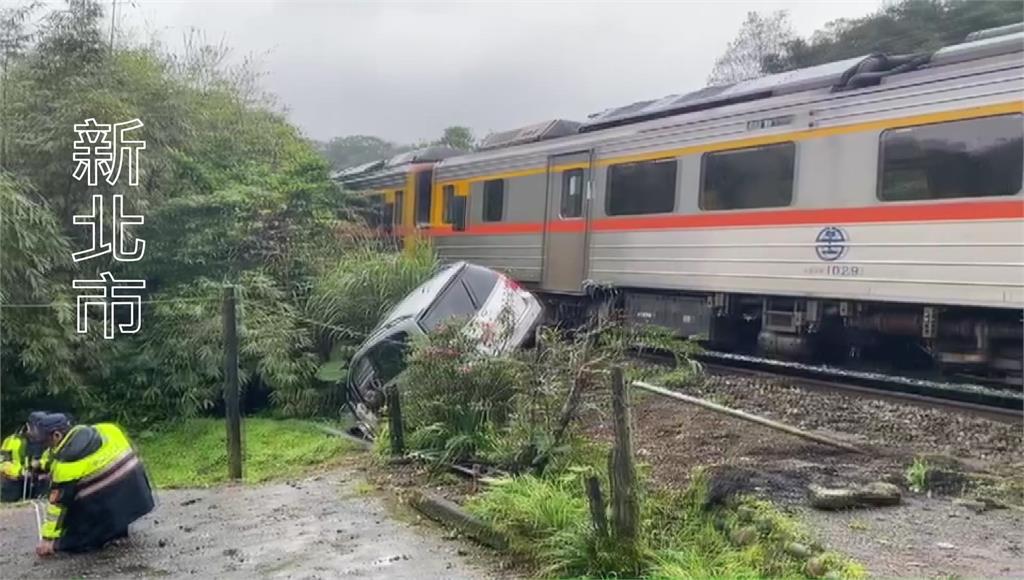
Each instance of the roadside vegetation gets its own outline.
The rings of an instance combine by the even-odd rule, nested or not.
[[[407,451],[439,467],[450,462],[486,465],[508,473],[466,500],[466,507],[509,539],[510,548],[524,566],[542,577],[747,578],[862,577],[863,569],[839,555],[822,551],[795,522],[762,500],[708,493],[711,483],[703,473],[695,473],[688,489],[676,490],[656,487],[641,464],[639,482],[640,527],[635,544],[596,532],[584,483],[587,476],[597,476],[608,493],[608,447],[584,439],[577,432],[580,414],[587,412],[608,413],[609,368],[623,363],[636,348],[672,354],[677,365],[671,370],[644,364],[631,365],[626,375],[681,386],[702,381],[702,368],[692,357],[698,348],[658,330],[631,331],[614,324],[574,333],[546,329],[539,333],[536,347],[496,357],[482,353],[476,341],[466,337],[456,323],[414,343],[400,384]],[[387,428],[377,436],[377,453],[388,454]]]
[[[435,258],[428,247],[398,253],[362,225],[363,202],[329,180],[329,162],[285,117],[273,97],[259,90],[259,69],[248,59],[235,59],[226,45],[207,43],[199,32],[189,35],[179,50],[122,36],[110,43],[104,4],[94,0],[73,0],[55,4],[28,3],[0,7],[0,226],[0,286],[4,312],[2,384],[3,432],[7,432],[33,408],[69,411],[82,421],[114,420],[136,429],[174,418],[213,414],[221,396],[223,357],[220,314],[223,286],[236,285],[239,298],[240,375],[249,410],[293,417],[336,416],[343,400],[336,383],[344,377],[345,354],[393,303],[431,272]],[[138,119],[145,125],[131,136],[147,143],[139,158],[138,187],[128,187],[125,176],[112,187],[101,178],[97,187],[72,179],[74,127],[89,118],[109,124]],[[94,279],[108,269],[116,279],[146,279],[141,332],[110,341],[95,332],[76,334],[74,279]],[[116,262],[105,257],[73,263],[70,253],[91,247],[89,228],[73,224],[72,215],[89,213],[92,194],[110,195],[125,193],[125,213],[145,216],[145,223],[128,230],[146,242],[145,255],[139,262]]]
[[[645,488],[641,502],[641,534],[635,550],[626,550],[615,540],[597,535],[592,526],[581,476],[584,468],[572,468],[555,477],[523,476],[504,481],[471,499],[468,507],[510,537],[512,549],[536,567],[539,577],[606,577],[696,579],[701,578],[800,578],[822,576],[832,571],[832,577],[857,578],[865,576],[861,567],[836,554],[821,551],[798,525],[765,502],[743,497],[727,506],[709,505],[707,480],[698,474],[689,488],[680,492]]]
[[[226,430],[223,419],[195,418],[161,425],[159,428],[140,432],[134,439],[154,486],[161,488],[204,487],[224,483],[228,480],[226,468],[227,460]],[[308,422],[296,420],[277,420],[265,418],[247,418],[243,423],[244,483],[258,483],[276,479],[301,477],[312,471],[338,464],[351,449],[351,444],[344,439],[326,434]]]

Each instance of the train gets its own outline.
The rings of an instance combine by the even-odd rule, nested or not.
[[[654,324],[705,340],[715,348],[781,358],[842,363],[871,360],[1020,386],[1021,382],[1024,291],[1024,26],[974,33],[963,42],[926,54],[895,56],[875,54],[609,109],[579,121],[556,120],[490,135],[473,152],[428,148],[338,171],[335,180],[374,203],[373,224],[397,238],[429,238],[443,262],[469,261],[502,271],[542,296],[552,316],[563,321],[616,313],[631,323]]]

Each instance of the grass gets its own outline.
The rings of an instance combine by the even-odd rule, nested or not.
[[[706,485],[701,477],[686,491],[643,491],[641,498],[641,533],[637,548],[629,551],[612,539],[598,537],[591,529],[589,510],[582,487],[583,470],[569,470],[559,477],[545,479],[529,476],[511,478],[471,499],[468,508],[508,536],[513,550],[534,564],[544,577],[716,578],[806,578],[805,562],[789,555],[784,548],[787,542],[813,544],[797,523],[765,501],[746,499],[736,508],[709,508],[705,506]],[[835,571],[841,578],[858,578],[864,575],[863,569],[836,554],[816,550],[815,560],[825,569]],[[739,546],[729,532],[747,526],[754,528],[749,541]]]
[[[135,440],[153,485],[160,488],[204,487],[227,482],[227,456],[225,423],[219,419],[198,418],[165,424],[158,429],[140,434]],[[277,420],[262,418],[245,418],[243,422],[243,474],[245,483],[256,483],[304,473],[323,466],[336,464],[352,446],[343,439],[325,434],[307,422],[295,420]]]
[[[931,466],[925,459],[918,457],[914,461],[907,469],[905,473],[905,478],[910,489],[917,493],[922,493],[927,489],[928,483],[928,477]]]

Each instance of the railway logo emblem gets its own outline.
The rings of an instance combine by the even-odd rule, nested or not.
[[[841,228],[833,226],[829,226],[822,229],[817,235],[815,241],[815,250],[819,258],[824,261],[835,261],[841,258],[846,254],[848,247],[848,237],[845,231]]]

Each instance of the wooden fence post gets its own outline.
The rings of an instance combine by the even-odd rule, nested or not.
[[[237,481],[242,478],[241,422],[238,374],[239,346],[237,331],[235,286],[228,286],[223,289],[223,299],[222,312],[224,349],[225,347],[224,388],[225,414],[227,434],[229,479]]]
[[[400,392],[396,384],[392,384],[385,387],[385,392],[389,425],[389,431],[391,450],[392,456],[400,456],[404,455],[404,428],[403,424],[400,398]]]
[[[614,435],[615,439],[609,462],[610,466],[611,500],[614,530],[616,538],[621,542],[633,543],[637,536],[639,506],[637,494],[636,472],[634,462],[628,392],[621,367],[613,367],[611,371],[612,383],[612,404]]]
[[[608,526],[607,522],[606,509],[600,486],[600,481],[597,477],[592,475],[586,478],[586,490],[588,498],[591,516],[595,531],[601,537],[606,537],[608,533]]]

